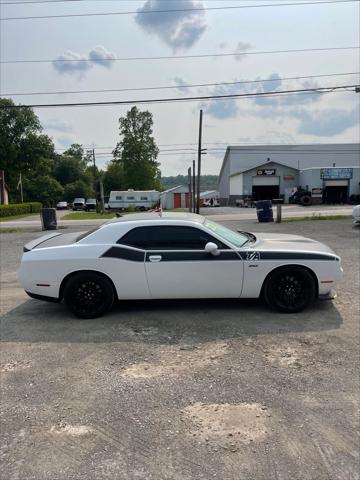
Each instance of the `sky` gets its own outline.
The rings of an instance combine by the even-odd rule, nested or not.
[[[28,104],[126,100],[235,94],[359,84],[360,58],[359,49],[261,54],[253,53],[280,50],[295,50],[360,46],[360,2],[325,3],[321,5],[283,5],[287,3],[302,3],[309,0],[70,0],[9,4],[20,0],[0,0],[0,53],[2,62],[17,60],[48,60],[47,63],[0,63],[0,96],[12,98],[16,103]],[[360,95],[351,90],[322,94],[292,95],[284,97],[221,100],[139,105],[153,114],[155,139],[160,149],[159,159],[163,176],[185,174],[197,153],[199,110],[203,109],[203,143],[208,152],[203,158],[203,174],[218,174],[227,145],[242,144],[289,144],[348,143],[360,141]],[[75,142],[95,149],[98,166],[103,167],[111,158],[111,151],[119,140],[118,120],[132,106],[107,106],[35,109],[46,133],[52,138],[59,153]],[[82,90],[147,89],[154,87],[174,87],[168,89],[38,95],[14,95],[44,92],[78,92]],[[71,15],[83,16],[39,19],[5,20],[15,17]],[[126,15],[89,15],[89,13],[134,12]],[[211,55],[203,58],[173,58],[185,55]],[[143,60],[115,60],[124,57],[142,57]],[[168,59],[151,60],[143,58],[160,56]],[[221,85],[185,87],[208,83]],[[233,83],[255,80],[257,83]],[[344,73],[352,75],[324,76]],[[253,8],[223,8],[243,6]]]

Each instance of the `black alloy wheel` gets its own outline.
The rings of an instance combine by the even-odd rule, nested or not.
[[[80,318],[89,319],[99,317],[111,309],[115,298],[114,289],[110,281],[104,276],[95,272],[79,272],[70,277],[65,286],[64,291],[64,302],[70,311]]]
[[[272,308],[285,313],[294,313],[303,310],[308,304],[314,300],[316,293],[316,285],[313,277],[306,269],[297,266],[281,268],[270,274],[264,286],[264,297],[267,304]]]

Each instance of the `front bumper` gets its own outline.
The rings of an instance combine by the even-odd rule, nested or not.
[[[337,296],[336,292],[334,290],[330,290],[328,293],[324,294],[319,294],[318,299],[321,300],[334,300]]]

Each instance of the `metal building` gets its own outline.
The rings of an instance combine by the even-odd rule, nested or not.
[[[250,197],[256,200],[264,199],[283,198],[286,202],[293,187],[298,186],[314,188],[312,182],[306,183],[306,174],[300,175],[300,171],[304,171],[311,168],[318,169],[319,175],[321,169],[353,166],[356,171],[360,161],[360,143],[351,144],[324,144],[302,145],[284,145],[230,146],[226,150],[219,177],[220,205],[233,205],[238,200]],[[349,186],[348,197],[359,187],[356,183],[356,173],[353,180],[349,179]],[[320,179],[329,182],[333,179]],[[330,188],[330,183],[325,186]],[[321,188],[325,188],[323,182]],[[316,181],[314,185],[320,183]]]
[[[189,194],[189,190],[187,186],[179,185],[169,189],[162,192],[161,193],[162,207],[165,209],[189,208],[190,197]]]

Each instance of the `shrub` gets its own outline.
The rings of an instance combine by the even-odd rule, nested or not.
[[[38,202],[30,202],[28,203],[14,204],[4,205],[0,205],[0,218],[6,217],[10,217],[12,216],[25,214],[38,213],[42,207],[42,204]]]

